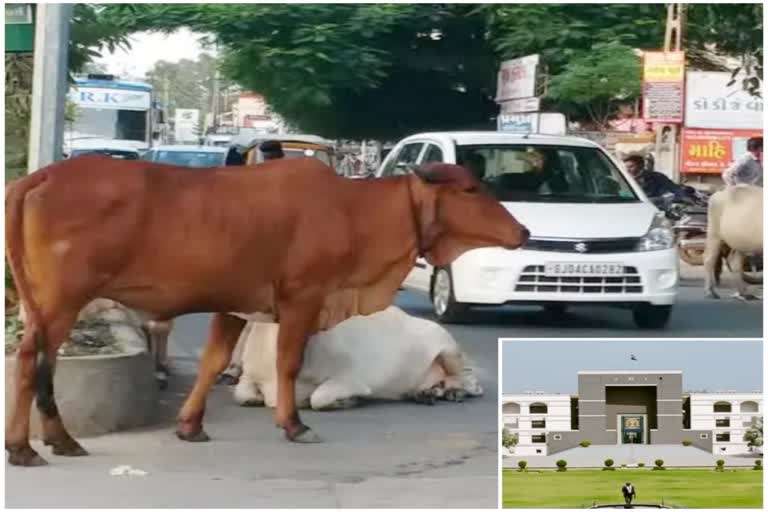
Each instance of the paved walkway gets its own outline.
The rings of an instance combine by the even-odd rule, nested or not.
[[[726,466],[752,467],[756,458],[750,455],[740,456],[731,456],[715,455],[693,446],[686,447],[681,445],[638,445],[634,446],[624,445],[593,445],[586,448],[578,447],[547,456],[504,456],[502,466],[518,468],[518,461],[523,460],[527,461],[529,468],[556,468],[556,461],[562,459],[567,461],[568,468],[591,467],[603,467],[605,459],[612,458],[617,468],[626,463],[627,467],[636,466],[638,462],[643,462],[647,467],[651,467],[656,459],[663,459],[665,467],[714,467],[717,459],[722,459],[726,460]]]

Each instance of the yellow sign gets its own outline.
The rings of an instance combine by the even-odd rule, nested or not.
[[[640,429],[641,427],[639,418],[625,418],[624,424],[624,428],[627,429]]]
[[[684,77],[685,61],[684,52],[647,52],[643,53],[644,61],[643,79],[647,82],[682,82]]]

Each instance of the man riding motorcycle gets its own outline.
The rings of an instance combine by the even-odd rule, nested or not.
[[[645,162],[644,158],[638,155],[631,155],[623,159],[627,170],[639,184],[645,193],[652,201],[657,200],[667,194],[674,194],[674,201],[695,201],[697,197],[696,190],[691,187],[677,184],[665,175],[659,172],[647,170],[645,166]]]

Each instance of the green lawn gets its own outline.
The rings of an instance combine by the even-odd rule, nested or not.
[[[541,471],[519,472],[515,470],[503,470],[503,508],[585,508],[591,506],[594,499],[599,504],[622,503],[621,487],[627,480],[635,484],[637,495],[635,503],[663,503],[674,508],[762,508],[763,499],[762,471],[744,470],[728,471],[720,473],[710,469],[669,469],[662,471],[640,470],[627,470],[605,471],[597,470]]]

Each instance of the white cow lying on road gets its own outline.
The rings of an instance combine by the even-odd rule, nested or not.
[[[296,401],[299,406],[320,409],[344,408],[356,405],[361,398],[395,400],[407,398],[432,404],[437,399],[460,401],[465,396],[478,396],[483,392],[472,371],[465,369],[465,357],[451,334],[435,322],[413,317],[396,307],[390,307],[385,310],[368,316],[354,316],[328,331],[317,333],[307,343],[303,365],[296,384]],[[275,406],[277,390],[276,355],[278,324],[257,322],[247,324],[241,339],[245,344],[242,361],[243,372],[234,391],[234,398],[238,404]]]

